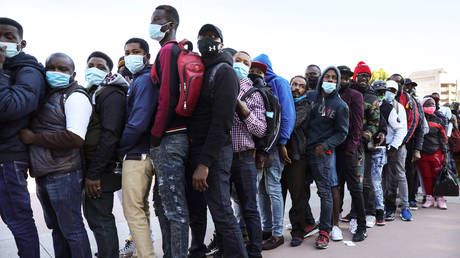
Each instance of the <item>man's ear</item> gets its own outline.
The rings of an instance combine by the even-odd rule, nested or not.
[[[76,75],[76,71],[75,73],[74,71],[69,80],[69,83],[72,83],[74,80]]]
[[[148,64],[151,57],[150,53],[148,53],[148,54],[144,56],[144,64],[148,65],[146,64]]]
[[[17,50],[20,51],[24,48],[26,47],[27,43],[25,40],[20,40],[22,41],[18,44],[19,46],[17,47],[21,48]]]

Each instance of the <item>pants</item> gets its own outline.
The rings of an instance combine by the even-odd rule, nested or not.
[[[231,169],[231,180],[234,185],[238,199],[240,211],[248,234],[249,240],[247,247],[248,255],[251,257],[262,257],[261,253],[262,249],[262,233],[260,216],[257,207],[257,198],[256,200],[257,190],[256,184],[257,178],[257,173],[255,165],[255,157],[248,152],[242,155],[236,154],[233,155],[233,161]]]
[[[217,233],[222,238],[218,238],[218,246],[223,252],[224,257],[233,257],[244,258],[248,256],[243,240],[240,228],[233,213],[230,197],[230,183],[232,160],[233,153],[231,144],[223,147],[220,153],[209,169],[207,180],[208,187],[206,191],[201,193],[194,190],[192,184],[192,177],[195,170],[198,165],[201,152],[199,147],[191,148],[190,165],[187,171],[187,187],[188,205],[193,208],[189,209],[190,217],[190,225],[192,236],[191,246],[189,250],[191,257],[203,257],[205,253],[206,249],[204,242],[206,231],[206,222],[207,218],[206,205],[207,204],[211,213]]]
[[[92,256],[89,240],[83,222],[81,211],[82,200],[83,174],[82,169],[67,173],[54,173],[43,176],[36,179],[37,195],[42,207],[46,224],[48,228],[52,230],[52,234],[55,257],[82,257],[91,258]]]
[[[360,187],[362,188],[364,203],[365,211],[366,215],[370,215],[375,216],[375,201],[374,186],[372,182],[371,171],[371,162],[372,156],[370,151],[365,150],[362,154],[358,153],[358,158],[362,158],[358,166],[358,176],[361,182]],[[353,209],[354,205],[352,199],[352,205],[350,213],[350,216],[354,218],[357,216],[356,211]],[[345,195],[342,192],[341,196]],[[365,149],[365,147],[362,148]],[[342,199],[343,201],[343,196]]]
[[[364,202],[363,194],[360,187],[360,183],[357,172],[357,153],[351,155],[347,154],[344,150],[336,150],[336,154],[337,164],[336,164],[338,176],[340,180],[346,182],[349,191],[352,199],[353,210],[356,212],[357,216],[358,227],[365,229],[366,225],[365,215]]]
[[[299,160],[293,160],[291,164],[286,165],[284,168],[283,174],[286,178],[287,188],[290,194],[292,202],[292,206],[289,212],[289,218],[292,225],[292,229],[291,233],[292,237],[304,237],[304,230],[307,225],[305,218],[306,205],[307,201],[306,194],[306,176],[307,160],[305,157]]]
[[[385,148],[380,148],[375,150],[372,154],[371,161],[371,177],[374,191],[375,195],[375,206],[376,210],[383,210],[385,209],[384,205],[384,201],[382,183],[382,174],[384,166],[387,163],[386,150]]]
[[[283,202],[281,182],[280,182],[284,165],[280,160],[278,149],[274,148],[274,159],[271,167],[262,169],[257,171],[258,175],[257,176],[259,188],[259,203],[261,214],[263,231],[268,232],[272,232],[272,235],[278,237],[282,236],[283,228],[284,206]],[[261,179],[264,178],[264,182],[260,184]]]
[[[119,257],[119,244],[115,218],[113,214],[113,210],[114,192],[119,189],[121,182],[121,175],[112,174],[112,171],[106,171],[101,177],[101,183],[102,193],[98,199],[89,198],[85,192],[83,206],[84,215],[90,228],[93,232],[97,244],[99,257]]]
[[[388,158],[388,164],[384,168],[385,187],[384,188],[385,207],[389,211],[396,212],[396,206],[397,190],[399,186],[400,199],[402,208],[408,208],[408,193],[407,180],[405,174],[405,170],[406,150],[405,145],[402,145],[397,151],[394,157]]]
[[[415,202],[416,195],[418,187],[417,184],[417,173],[415,164],[412,160],[415,150],[415,141],[413,137],[406,145],[407,153],[406,161],[405,164],[406,174],[406,178],[408,186],[408,198],[409,202]]]
[[[126,160],[123,162],[122,175],[122,201],[123,211],[129,227],[134,242],[136,246],[136,250],[138,257],[142,258],[147,257],[155,257],[153,247],[152,240],[150,237],[150,218],[149,203],[148,199],[152,181],[153,173],[153,169],[149,156],[144,160]]]
[[[423,179],[424,188],[425,188],[426,195],[433,195],[433,189],[436,179],[436,178],[442,169],[442,163],[444,158],[445,158],[440,149],[433,154],[429,155],[421,154],[421,159],[417,161],[417,165],[419,169]]]
[[[21,161],[11,161],[0,163],[0,214],[3,221],[11,231],[14,237],[18,251],[18,256],[22,258],[32,258],[40,256],[39,240],[36,226],[33,217],[31,206],[30,196],[27,187],[27,183],[26,179],[27,175],[28,163]]]
[[[313,150],[307,151],[308,162],[308,166],[311,172],[316,184],[317,188],[317,194],[319,195],[321,204],[320,220],[319,229],[323,231],[329,232],[331,231],[332,207],[333,209],[332,196],[329,176],[330,162],[330,155],[324,154],[319,155],[315,154]]]
[[[189,215],[185,190],[185,165],[188,157],[189,143],[187,135],[184,133],[162,137],[160,146],[153,149],[152,154],[156,175],[156,182],[154,192],[154,202],[155,212],[158,217],[162,234],[162,241],[164,257],[185,258],[188,252],[189,220]]]

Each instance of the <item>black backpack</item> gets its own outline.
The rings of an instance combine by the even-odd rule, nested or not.
[[[279,138],[280,131],[281,117],[281,107],[278,98],[274,94],[272,89],[264,83],[265,84],[258,83],[254,83],[253,87],[244,94],[241,98],[241,100],[245,100],[249,96],[255,92],[259,92],[263,98],[264,104],[266,111],[266,117],[267,128],[265,136],[261,138],[254,137],[255,144],[257,152],[267,155],[276,145]]]

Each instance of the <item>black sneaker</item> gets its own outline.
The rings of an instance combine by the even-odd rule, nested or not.
[[[365,240],[365,239],[367,236],[367,234],[366,229],[363,229],[359,228],[353,236],[352,241],[355,242],[359,242]]]
[[[272,234],[272,232],[268,232],[262,231],[262,239],[263,241],[265,240],[269,240],[267,239],[271,238]]]
[[[282,236],[279,237],[273,236],[267,240],[262,243],[262,250],[271,250],[276,248],[283,244],[284,244],[284,237]]]
[[[218,253],[219,250],[217,244],[217,237],[215,233],[214,233],[210,243],[206,248],[205,254],[206,256],[210,256],[215,254]]]
[[[409,204],[409,209],[412,210],[418,210],[418,207],[416,202],[414,201],[410,201]]]
[[[385,225],[385,221],[384,210],[376,210],[376,225],[379,226],[383,226]]]
[[[386,211],[385,220],[388,221],[394,221],[395,219],[395,213],[391,211]]]
[[[224,256],[223,257],[223,252],[217,251],[213,256],[213,258],[223,258]]]

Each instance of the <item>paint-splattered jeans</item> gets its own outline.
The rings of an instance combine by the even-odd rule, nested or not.
[[[372,153],[371,166],[371,178],[375,194],[375,206],[376,210],[384,210],[384,200],[382,184],[382,173],[384,165],[387,163],[386,148],[378,148]]]

